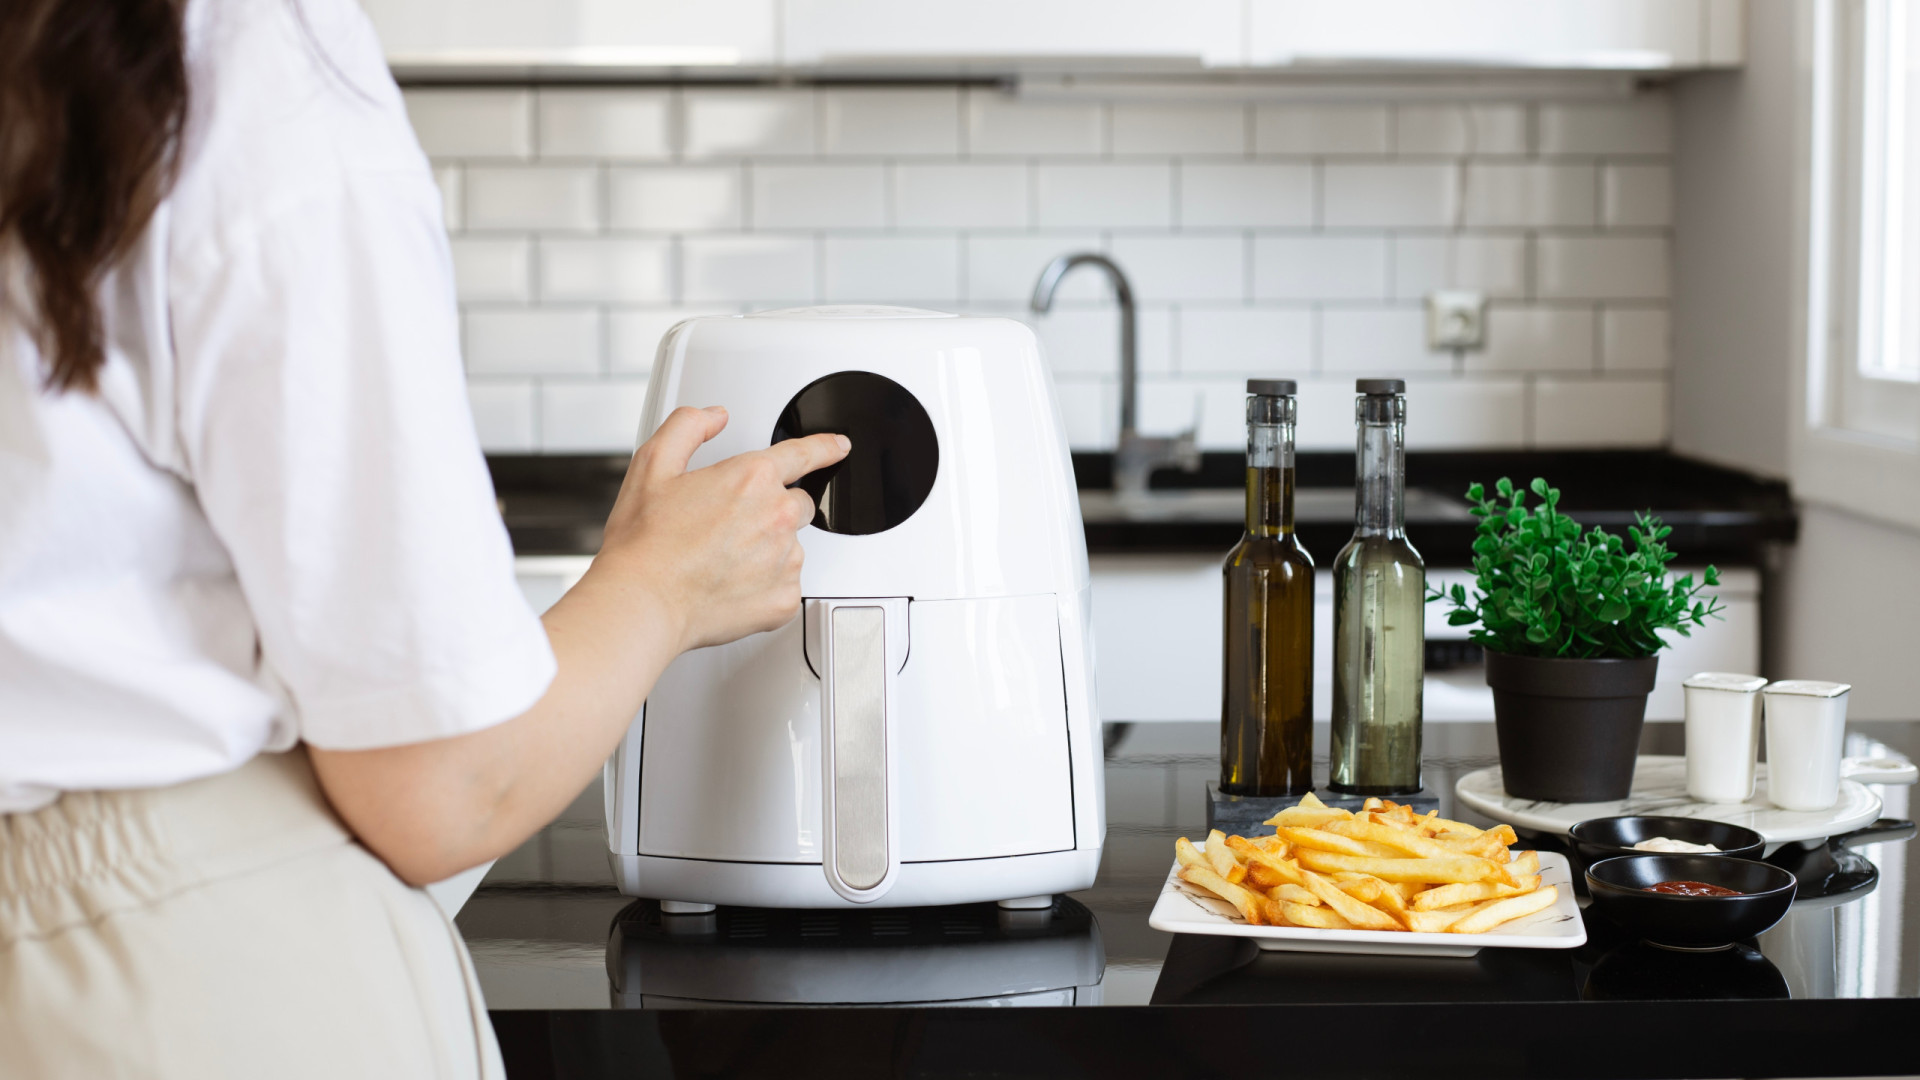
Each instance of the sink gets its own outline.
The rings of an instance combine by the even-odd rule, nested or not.
[[[1241,523],[1244,519],[1245,497],[1243,489],[1196,488],[1151,490],[1141,494],[1122,495],[1109,490],[1087,489],[1079,492],[1083,520],[1090,523],[1151,522],[1176,523]],[[1295,522],[1350,522],[1354,516],[1354,491],[1349,487],[1296,489],[1295,496]],[[1426,489],[1413,488],[1406,491],[1406,515],[1409,521],[1448,522],[1473,520],[1464,501]]]

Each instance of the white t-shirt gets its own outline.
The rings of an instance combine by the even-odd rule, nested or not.
[[[300,740],[326,748],[375,748],[470,732],[521,714],[543,693],[556,667],[543,628],[520,594],[465,396],[451,268],[439,196],[369,24],[353,0],[193,0],[186,11],[191,104],[178,179],[137,247],[101,289],[110,348],[98,395],[44,391],[46,367],[0,287],[0,812],[38,808],[67,790],[160,786],[219,773]],[[0,280],[16,299],[24,271],[17,257]]]

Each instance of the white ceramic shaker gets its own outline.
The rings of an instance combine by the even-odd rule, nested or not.
[[[1830,808],[1837,802],[1849,684],[1808,680],[1790,680],[1770,683],[1763,690],[1768,766],[1768,796],[1774,805],[1787,810],[1816,811]]]
[[[1753,796],[1762,717],[1761,690],[1767,679],[1743,674],[1708,672],[1694,675],[1683,681],[1685,708],[1686,787],[1689,797],[1707,803],[1744,803]]]

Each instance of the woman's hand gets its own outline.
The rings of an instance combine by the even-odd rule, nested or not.
[[[807,492],[789,486],[808,473],[843,460],[851,444],[845,436],[824,434],[791,440],[690,472],[686,467],[695,450],[722,431],[729,420],[723,408],[676,409],[634,456],[606,527],[603,548],[593,567],[597,574],[630,578],[679,622],[679,650],[723,643],[785,624],[799,610],[802,551],[795,533],[814,517],[815,505]]]
[[[801,551],[796,534],[814,515],[811,497],[785,486],[846,456],[845,437],[815,434],[688,472],[690,456],[728,422],[724,410],[681,408],[635,454],[606,529],[604,547],[586,575],[542,618],[559,667],[543,698],[518,718],[469,734],[374,750],[310,751],[326,795],[360,840],[409,883],[428,884],[508,852],[553,818],[583,789],[631,723],[660,674],[680,652],[778,627],[793,617],[800,604]]]

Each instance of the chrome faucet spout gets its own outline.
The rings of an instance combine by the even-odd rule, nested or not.
[[[1036,284],[1031,303],[1033,312],[1043,314],[1050,311],[1055,293],[1061,280],[1068,272],[1081,265],[1092,265],[1104,271],[1113,289],[1120,312],[1121,389],[1120,424],[1122,436],[1137,431],[1137,388],[1136,307],[1130,283],[1121,268],[1107,256],[1091,252],[1081,252],[1058,257],[1048,264]]]
[[[1104,271],[1114,291],[1120,314],[1120,427],[1113,463],[1113,487],[1122,495],[1144,495],[1152,469],[1165,465],[1177,466],[1189,472],[1198,471],[1201,462],[1194,429],[1172,438],[1147,438],[1139,435],[1137,406],[1138,380],[1136,336],[1136,306],[1130,283],[1121,268],[1107,256],[1087,251],[1057,257],[1045,267],[1035,287],[1031,303],[1033,312],[1043,314],[1049,311],[1061,279],[1077,266],[1092,265]]]

